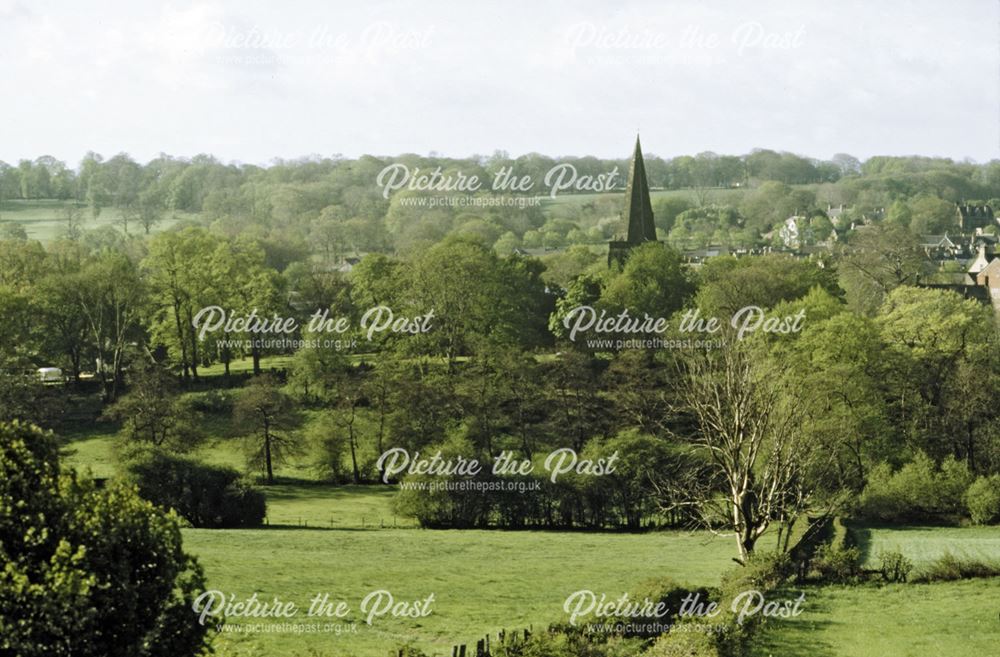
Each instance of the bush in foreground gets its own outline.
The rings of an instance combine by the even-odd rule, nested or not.
[[[860,550],[856,547],[848,547],[841,545],[825,544],[818,547],[812,561],[812,566],[822,581],[838,583],[846,583],[857,577],[859,573]]]
[[[0,423],[0,565],[0,654],[27,657],[182,657],[204,654],[208,650],[207,627],[199,624],[190,606],[204,586],[204,575],[196,560],[183,552],[177,516],[165,514],[139,497],[134,489],[119,482],[103,490],[60,471],[54,438],[33,426]]]
[[[901,553],[897,551],[884,551],[879,553],[878,557],[880,564],[879,570],[882,575],[884,580],[891,583],[897,583],[906,582],[913,569],[913,565],[911,561]]]

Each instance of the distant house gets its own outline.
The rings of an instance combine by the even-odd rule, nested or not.
[[[988,265],[976,274],[976,284],[988,290],[989,299],[995,311],[1000,312],[1000,258],[994,258]]]
[[[338,272],[345,273],[350,273],[353,269],[361,260],[361,258],[355,257],[346,257],[341,265],[336,268]]]
[[[970,276],[975,276],[982,271],[988,266],[992,259],[987,253],[987,246],[984,242],[978,245],[977,251],[977,255],[969,266],[967,271]]]
[[[722,255],[730,255],[730,250],[727,246],[713,245],[706,248],[700,249],[688,250],[683,252],[684,261],[688,264],[698,265],[703,263],[706,259]]]
[[[957,216],[959,225],[963,231],[973,231],[977,229],[981,229],[996,224],[996,219],[992,207],[988,205],[978,205],[980,206],[957,204]]]
[[[779,235],[785,248],[795,249],[800,246],[805,236],[801,234],[800,228],[800,224],[804,226],[805,218],[797,215],[786,219],[779,230]]]
[[[965,273],[959,272],[950,273],[940,272],[918,284],[922,287],[936,289],[944,289],[959,293],[966,299],[975,299],[985,304],[991,304],[1000,319],[1000,258],[990,252],[987,244],[981,244],[974,259],[970,263]]]
[[[835,229],[843,229],[847,227],[847,208],[842,204],[836,207],[829,203],[826,213]]]
[[[952,240],[946,232],[944,235],[927,235],[923,236],[921,246],[929,258],[937,260],[958,258],[966,252],[961,239]]]

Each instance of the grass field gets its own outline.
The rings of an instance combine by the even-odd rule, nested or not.
[[[474,644],[483,634],[565,620],[562,603],[573,592],[584,588],[616,597],[646,579],[665,576],[693,585],[712,585],[732,563],[733,541],[699,533],[663,532],[633,535],[605,533],[420,530],[412,519],[393,514],[393,486],[331,486],[317,482],[306,452],[276,471],[282,483],[264,488],[268,501],[268,527],[254,530],[184,530],[185,547],[205,566],[209,587],[242,598],[255,593],[263,600],[293,601],[302,609],[292,621],[325,631],[244,632],[255,619],[235,619],[215,640],[217,655],[238,657],[274,655],[384,657],[393,648],[410,642],[431,655],[449,655],[454,643]],[[1000,579],[927,584],[808,587],[804,613],[798,618],[773,622],[763,636],[755,657],[852,657],[995,654],[1000,637]],[[1000,527],[960,528],[934,527],[854,528],[868,567],[876,567],[881,550],[901,550],[918,569],[948,551],[957,556],[1000,559]],[[65,451],[67,463],[109,477],[117,471],[117,437],[110,425],[73,435]],[[359,604],[366,594],[385,588],[398,600],[415,601],[434,593],[433,613],[426,618],[377,618],[372,625],[364,624]],[[212,417],[210,440],[195,452],[201,460],[244,468],[240,439],[226,435],[224,423]],[[344,600],[352,611],[346,619],[314,619],[305,614],[312,596],[326,593],[333,600]],[[766,534],[759,548],[770,549],[774,539]]]
[[[1000,559],[1000,527],[897,527],[869,528],[854,532],[859,540],[859,546],[866,557],[865,567],[878,568],[878,554],[882,551],[898,551],[910,559],[919,571],[920,566],[938,558],[948,552],[957,557],[992,559]]]
[[[330,599],[345,600],[354,612],[344,621],[356,621],[358,632],[342,635],[290,635],[222,633],[215,642],[218,655],[343,655],[383,657],[395,646],[410,642],[430,654],[449,655],[453,643],[473,643],[484,634],[566,620],[562,607],[567,595],[584,588],[616,597],[650,576],[671,576],[682,582],[711,585],[717,582],[720,573],[731,565],[732,543],[707,534],[659,533],[638,535],[537,532],[394,530],[291,530],[273,528],[260,531],[185,530],[185,547],[199,557],[208,574],[210,587],[242,597],[255,592],[265,600],[275,596],[304,605],[317,593],[330,593]],[[378,618],[368,627],[361,618],[359,605],[365,594],[385,588],[398,600],[417,600],[434,593],[433,614],[424,619]],[[300,622],[310,621],[302,610]]]
[[[1000,641],[1000,578],[926,584],[868,585],[850,587],[834,586],[807,589],[803,614],[799,618],[778,621],[769,626],[755,652],[755,657],[923,657],[930,654],[939,657],[964,657],[968,655],[995,655]],[[867,568],[878,568],[880,551],[899,551],[913,562],[916,573],[949,551],[953,556],[991,560],[1000,559],[1000,526],[987,527],[901,527],[853,528]]]
[[[997,655],[1000,642],[1000,578],[943,583],[847,587],[843,586],[807,589],[801,617],[775,622],[769,626],[756,646],[755,657],[958,657]]]
[[[48,243],[58,238],[66,227],[66,220],[64,210],[70,202],[51,199],[41,200],[6,200],[0,203],[0,222],[13,221],[23,226],[29,238]],[[121,214],[117,208],[104,208],[97,218],[93,218],[89,208],[81,208],[82,229],[87,230],[108,226],[120,227]],[[158,224],[153,228],[153,232],[161,231],[186,218],[195,217],[184,213],[167,212]],[[143,230],[139,224],[129,225],[129,232],[133,234],[142,234]]]

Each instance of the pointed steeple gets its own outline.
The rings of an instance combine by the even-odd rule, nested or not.
[[[633,156],[629,169],[625,198],[624,218],[627,223],[627,232],[625,240],[611,241],[609,245],[608,264],[622,266],[627,259],[632,249],[645,243],[656,241],[656,233],[648,183],[638,133]]]
[[[639,137],[637,133],[634,152],[629,171],[626,192],[624,215],[627,221],[627,232],[626,241],[630,244],[638,244],[648,241],[656,241],[656,234],[654,220],[649,191]]]

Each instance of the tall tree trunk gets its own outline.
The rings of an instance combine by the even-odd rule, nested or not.
[[[191,348],[190,355],[191,371],[193,381],[197,382],[199,379],[197,368],[198,357],[198,342],[197,333],[194,325],[190,307],[187,310],[187,322]]]
[[[269,422],[265,415],[264,422],[264,447],[266,468],[267,485],[273,485],[273,470],[271,448],[271,437],[269,429]]]
[[[187,341],[183,327],[179,300],[175,298],[173,304],[174,315],[179,345],[181,350],[182,378],[186,383],[189,378],[189,371]]]
[[[354,426],[356,415],[356,406],[352,401],[350,419],[348,424],[349,434],[349,440],[351,453],[353,473],[353,479],[355,484],[360,484],[360,475],[356,453],[356,440]]]

